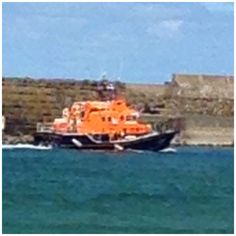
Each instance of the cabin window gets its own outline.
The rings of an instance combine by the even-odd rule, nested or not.
[[[110,122],[111,122],[111,118],[110,116],[106,119]]]
[[[126,119],[126,121],[135,121],[136,120],[136,116],[127,116]]]
[[[92,112],[96,112],[100,110],[96,108],[95,108],[93,108],[89,111]]]
[[[105,122],[105,117],[102,117],[102,121]]]
[[[124,120],[124,116],[122,115],[120,118],[121,122],[122,121]]]
[[[83,118],[85,113],[83,110],[80,114],[80,117]]]

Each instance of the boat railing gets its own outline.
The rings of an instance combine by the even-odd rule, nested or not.
[[[42,132],[51,133],[53,131],[52,127],[52,123],[44,123],[38,122],[36,127],[36,131],[38,132]]]

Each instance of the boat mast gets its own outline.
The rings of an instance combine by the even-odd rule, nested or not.
[[[110,82],[105,78],[107,77],[103,76],[101,81],[98,84],[97,89],[98,99],[102,101],[109,101],[114,100],[117,96],[117,92],[115,87],[112,82]]]

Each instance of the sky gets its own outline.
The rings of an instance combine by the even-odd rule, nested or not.
[[[27,76],[37,78],[63,78],[86,79],[98,79],[105,74],[109,79],[133,83],[163,83],[171,80],[173,74],[177,73],[196,74],[214,74],[233,75],[233,47],[234,43],[233,36],[233,3],[127,3],[77,3],[37,3],[3,2],[2,25],[3,76]]]

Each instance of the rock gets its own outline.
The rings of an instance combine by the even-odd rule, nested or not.
[[[3,138],[2,140],[3,144],[12,144],[25,143],[23,144],[29,143],[33,143],[34,141],[34,139],[32,135],[27,135],[15,136],[3,134]]]

